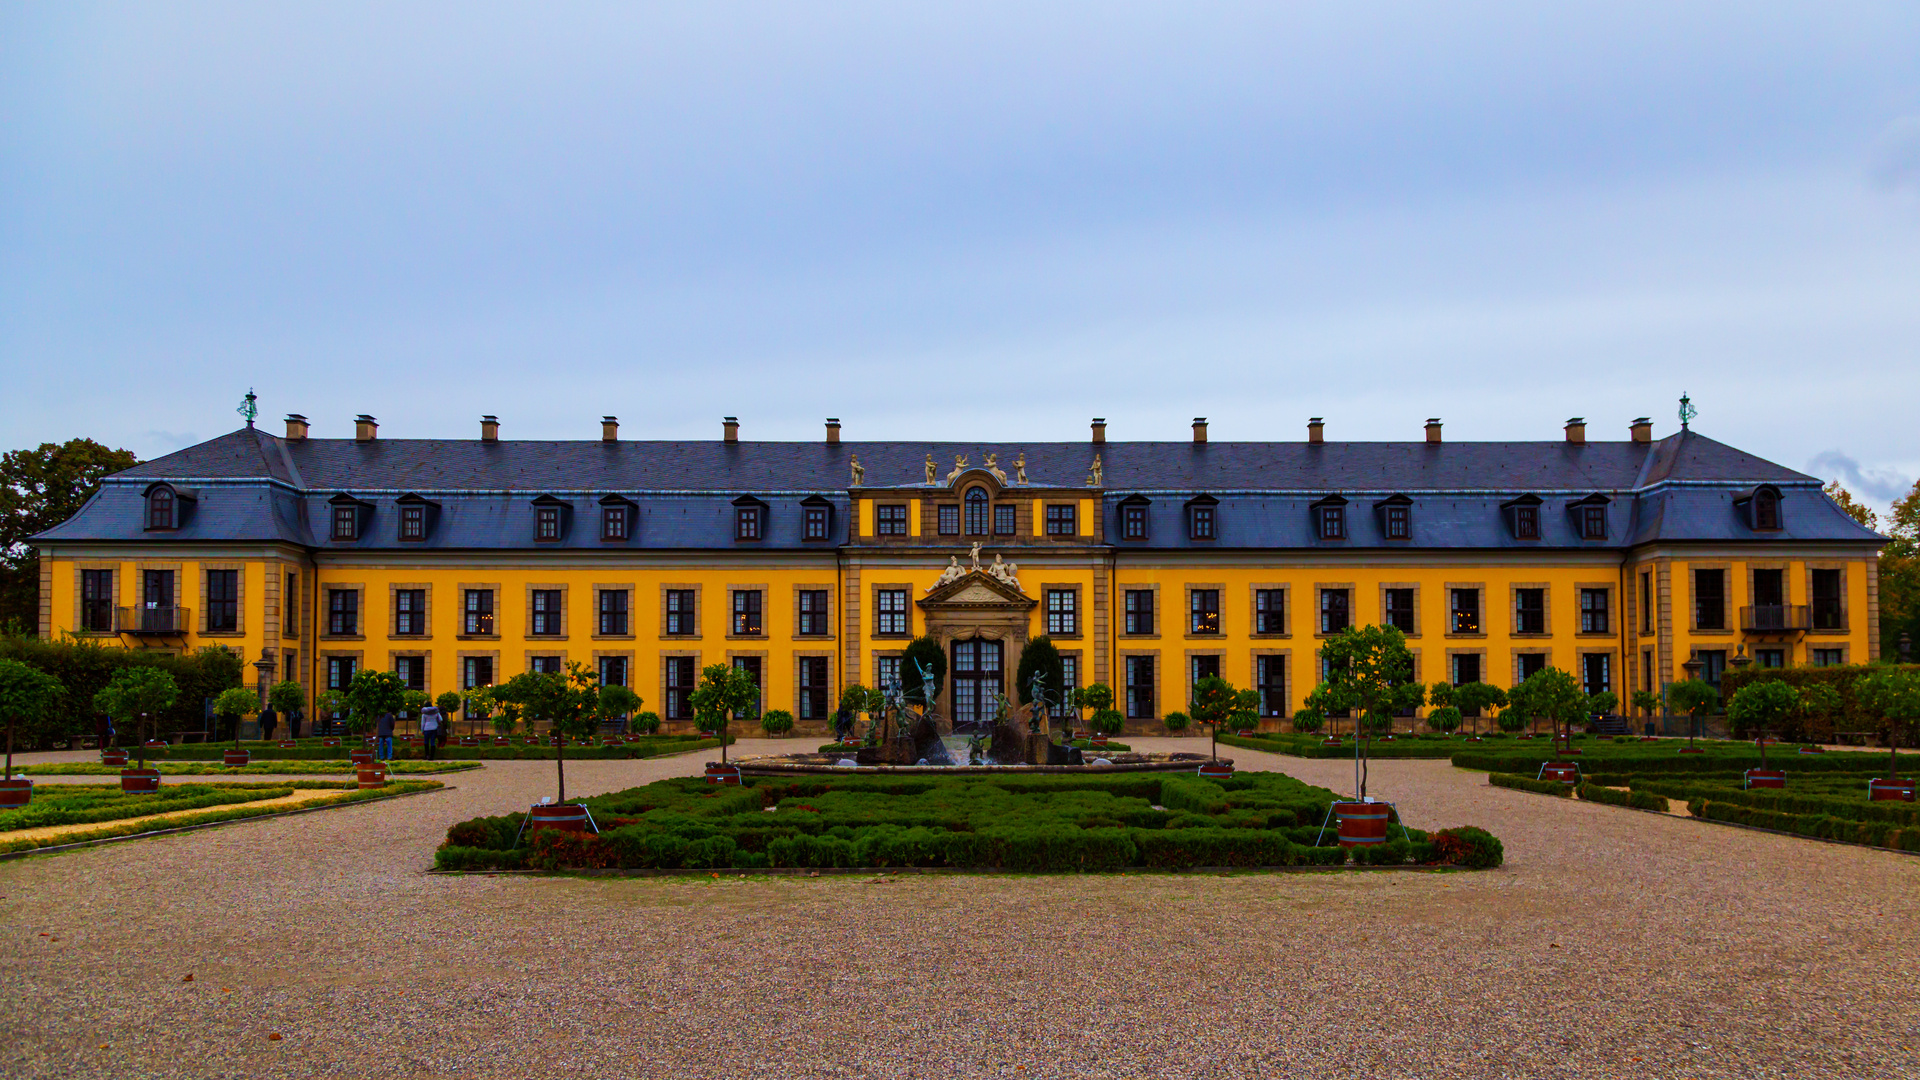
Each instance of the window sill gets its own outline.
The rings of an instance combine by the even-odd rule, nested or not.
[[[1530,632],[1514,631],[1509,636],[1516,639],[1527,640],[1550,640],[1553,635],[1549,632],[1542,631]]]
[[[1820,636],[1841,637],[1848,636],[1851,632],[1845,627],[1837,628],[1815,628],[1807,630],[1806,633],[1811,636],[1816,635]]]
[[[616,640],[629,641],[637,639],[635,634],[622,634],[596,633],[589,636],[591,640],[599,641],[604,640]],[[564,638],[547,638],[541,640],[567,640]]]
[[[826,634],[795,634],[793,639],[797,641],[814,642],[829,642],[835,640],[835,635],[830,633]],[[764,639],[767,635],[759,635],[759,637]]]
[[[1254,640],[1291,640],[1292,636],[1290,632],[1270,632],[1266,633],[1255,633],[1248,636]],[[1407,635],[1406,636],[1411,637],[1414,635]]]
[[[769,641],[771,636],[765,633],[749,634],[730,634],[725,635],[725,640],[762,641]]]
[[[1161,639],[1161,635],[1153,633],[1139,634],[1130,634],[1124,633],[1118,636],[1120,641],[1157,641]]]
[[[365,635],[359,634],[323,634],[320,638],[323,642],[346,641],[363,641],[367,640]]]
[[[1487,639],[1489,635],[1485,632],[1448,632],[1442,636],[1449,640],[1459,639],[1460,640],[1483,640]]]
[[[1611,631],[1578,631],[1574,636],[1579,639],[1606,639],[1611,640],[1617,638],[1617,634]]]
[[[247,636],[244,630],[202,630],[197,633],[200,637],[223,638],[241,638]]]
[[[660,637],[663,642],[698,642],[703,640],[703,635],[695,633],[691,634],[671,634],[663,633]],[[618,638],[622,640],[632,639],[635,635],[625,635]]]
[[[460,634],[456,635],[456,640],[465,641],[497,641],[502,640],[502,635],[497,634]]]
[[[1190,632],[1182,636],[1185,641],[1222,641],[1227,636],[1216,632]]]
[[[409,641],[431,641],[432,634],[420,633],[399,633],[395,632],[388,635],[390,639]]]

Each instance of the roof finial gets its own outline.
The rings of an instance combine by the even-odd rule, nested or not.
[[[1679,403],[1678,414],[1683,430],[1687,430],[1691,420],[1697,416],[1697,411],[1684,391]]]
[[[251,387],[236,411],[245,418],[248,429],[253,427],[258,413],[257,404],[257,397]]]

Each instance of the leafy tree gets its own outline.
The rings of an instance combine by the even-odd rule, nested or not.
[[[1565,729],[1565,747],[1571,750],[1571,726],[1585,716],[1588,705],[1587,697],[1571,674],[1550,665],[1528,677],[1510,697],[1523,699],[1532,715],[1548,719],[1553,723],[1555,740],[1560,740]]]
[[[290,716],[305,705],[305,693],[301,685],[296,681],[289,679],[273,684],[268,691],[268,704],[283,716]]]
[[[16,725],[24,720],[31,723],[55,707],[64,694],[64,689],[58,681],[46,673],[18,661],[0,659],[0,715],[4,715],[6,726],[6,767],[0,778],[12,777],[12,760]]]
[[[240,721],[245,714],[258,712],[260,705],[257,693],[237,686],[221,692],[213,702],[213,712],[225,724],[231,726],[235,748],[240,748]]]
[[[643,711],[634,716],[632,725],[633,729],[644,734],[655,734],[661,726],[661,719],[658,714],[650,711]]]
[[[1515,707],[1504,708],[1497,714],[1496,721],[1501,731],[1511,734],[1521,731],[1526,725],[1528,719]]]
[[[1758,732],[1757,740],[1761,751],[1761,768],[1767,768],[1766,737],[1771,729],[1785,721],[1799,705],[1799,695],[1784,682],[1769,679],[1751,683],[1732,694],[1727,704],[1728,720],[1743,734]]]
[[[94,706],[114,719],[131,723],[138,722],[140,738],[136,752],[138,767],[145,768],[145,741],[154,737],[153,725],[156,718],[172,707],[179,694],[178,685],[170,672],[156,667],[127,667],[115,672],[110,682],[95,695]]]
[[[1830,726],[1833,718],[1841,714],[1844,707],[1842,696],[1832,685],[1821,683],[1811,683],[1799,688],[1799,699],[1794,715],[1804,721],[1821,721]]]
[[[1660,706],[1660,699],[1658,694],[1649,690],[1637,690],[1632,693],[1631,700],[1634,707],[1644,716],[1652,716]]]
[[[717,663],[704,668],[697,686],[688,696],[694,710],[696,725],[699,730],[712,733],[721,740],[722,763],[726,761],[726,733],[730,720],[751,714],[759,695],[759,688],[745,671],[724,663]]]
[[[111,449],[90,439],[76,438],[62,444],[44,443],[34,449],[10,451],[0,458],[0,626],[15,621],[27,626],[38,626],[39,553],[26,539],[63,522],[75,514],[96,491],[102,478],[140,463],[132,451]]]
[[[1443,680],[1432,683],[1428,693],[1428,700],[1431,705],[1437,708],[1455,705],[1456,687],[1451,683]]]
[[[1335,708],[1354,711],[1360,720],[1357,727],[1366,732],[1382,720],[1390,726],[1393,714],[1422,698],[1424,688],[1411,681],[1413,662],[1402,632],[1395,627],[1366,626],[1351,627],[1323,642],[1321,653],[1330,676],[1324,687],[1326,701]],[[1356,768],[1358,796],[1366,797],[1367,769],[1367,738],[1358,739]]]
[[[1032,683],[1035,673],[1039,673],[1050,706],[1063,712],[1070,704],[1064,700],[1065,690],[1064,667],[1058,650],[1049,637],[1043,635],[1032,639],[1024,646],[1017,667],[1015,679],[1017,699],[1020,704],[1030,704],[1033,698]]]
[[[1618,695],[1609,690],[1602,690],[1588,696],[1588,711],[1590,715],[1601,716],[1612,715],[1618,707],[1619,701]]]
[[[1897,751],[1903,727],[1912,742],[1916,727],[1920,727],[1920,671],[1906,668],[1889,667],[1865,676],[1856,682],[1854,692],[1857,700],[1879,714],[1885,720],[1890,756],[1889,779],[1898,777]]]
[[[643,698],[628,686],[616,684],[601,686],[598,707],[601,717],[610,719],[625,716],[633,716],[643,704]]]
[[[1453,704],[1464,714],[1473,714],[1476,718],[1490,709],[1507,704],[1507,692],[1501,688],[1484,682],[1474,681],[1455,688]]]
[[[945,653],[937,640],[929,635],[911,641],[902,654],[900,668],[901,688],[906,701],[910,704],[926,705],[929,697],[937,699],[944,681],[947,663]],[[932,676],[934,685],[930,688],[923,688],[920,667],[923,663]]]
[[[1320,710],[1309,706],[1296,711],[1292,718],[1293,727],[1296,732],[1306,734],[1312,734],[1321,730],[1325,723],[1325,716]]]
[[[378,717],[384,713],[398,713],[405,707],[407,688],[404,680],[396,672],[362,669],[354,674],[343,694],[347,712],[345,723],[347,730],[356,735],[365,736],[374,730]]]
[[[785,710],[775,709],[766,711],[762,716],[760,722],[763,729],[767,734],[777,736],[791,731],[794,725],[794,719],[791,713]]]
[[[566,673],[522,672],[495,689],[496,700],[518,706],[529,720],[544,719],[550,723],[554,737],[558,802],[565,802],[564,775],[564,750],[567,739],[588,739],[598,730],[603,708],[598,676],[583,663],[568,663]],[[748,687],[753,687],[752,681],[742,673],[741,680]],[[716,665],[731,670],[729,665]]]
[[[844,689],[838,707],[838,711],[856,714],[869,712],[874,692],[859,683],[851,683]]]
[[[1719,692],[1710,684],[1700,679],[1685,679],[1670,684],[1667,689],[1667,699],[1669,706],[1689,715],[1689,747],[1693,745],[1696,730],[1702,717],[1719,703]]]
[[[1195,722],[1210,727],[1212,734],[1212,756],[1217,760],[1217,733],[1221,724],[1227,723],[1238,708],[1239,693],[1224,679],[1216,675],[1203,678],[1195,683],[1193,700],[1190,706],[1191,717]]]
[[[1107,684],[1096,682],[1075,690],[1072,695],[1070,721],[1077,721],[1079,711],[1090,709],[1094,713],[1089,722],[1090,730],[1110,734],[1118,733],[1124,726],[1124,716],[1112,708],[1115,698],[1113,690]],[[1168,723],[1168,730],[1173,731],[1181,730],[1189,718],[1183,713],[1179,713],[1182,722],[1178,727]],[[1170,714],[1166,720],[1171,720],[1174,714]]]
[[[1848,490],[1835,479],[1824,486],[1823,493],[1833,500],[1840,508],[1862,526],[1871,529],[1878,529],[1878,519],[1874,511],[1854,498]]]
[[[444,717],[450,720],[453,716],[460,712],[463,705],[463,698],[457,692],[447,691],[439,695],[435,700],[435,704]]]
[[[1901,634],[1907,633],[1916,643],[1920,643],[1920,480],[1908,493],[1894,503],[1884,530],[1889,539],[1880,555],[1878,572],[1880,597],[1882,651],[1888,655],[1895,655]]]

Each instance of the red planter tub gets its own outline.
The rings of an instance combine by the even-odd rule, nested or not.
[[[539,745],[540,739],[535,736],[524,736],[523,741],[524,745]]]
[[[1869,781],[1869,793],[1870,801],[1899,801],[1912,802],[1916,801],[1916,788],[1914,780],[1897,778],[1892,779],[1876,778]]]
[[[250,764],[251,758],[250,751],[243,749],[236,749],[230,748],[223,751],[223,764],[229,767],[240,767]]]
[[[14,808],[28,805],[31,799],[32,789],[31,781],[24,779],[0,778],[0,808]]]
[[[1761,788],[1784,789],[1786,776],[1783,771],[1778,770],[1748,769],[1744,774],[1746,789]]]
[[[1203,778],[1214,779],[1230,779],[1234,774],[1234,765],[1230,762],[1208,761],[1198,765],[1198,775]]]
[[[1328,737],[1323,740],[1322,746],[1338,746],[1342,745],[1342,739],[1335,737]]]
[[[1370,802],[1334,802],[1333,809],[1337,822],[1338,845],[1345,848],[1385,843],[1389,822],[1389,808],[1386,803]]]
[[[1238,737],[1250,737],[1255,733],[1250,729],[1241,729],[1235,732]]]
[[[741,776],[739,768],[735,765],[710,762],[706,764],[705,773],[707,781],[712,784],[737,785],[741,784]]]
[[[125,767],[129,762],[129,753],[126,749],[114,749],[102,750],[100,762],[104,765]]]
[[[322,740],[323,747],[337,747],[341,745],[341,740],[337,738],[326,738]]]
[[[387,769],[383,764],[361,764],[357,769],[358,786],[363,789],[380,788],[386,786]]]
[[[505,736],[495,736],[493,740],[493,745],[498,746],[505,746],[510,745],[510,739]]]
[[[163,740],[153,739],[143,743],[143,748],[154,751],[165,751],[169,745]]]
[[[121,771],[121,782],[123,793],[153,793],[158,791],[161,783],[161,774],[155,769],[128,768]]]
[[[293,740],[280,740],[277,744],[278,747],[284,749],[293,749],[297,747],[297,743]]]
[[[1801,747],[1798,752],[1802,754],[1819,754],[1824,753],[1824,747],[1816,746],[1809,746],[1805,747]]]
[[[597,831],[589,813],[584,806],[572,804],[543,804],[532,807],[529,814],[528,825],[533,829],[551,829],[576,832]]]
[[[1108,741],[1108,737],[1106,733],[1095,733],[1090,740],[1090,744],[1096,746],[1105,746]]]
[[[350,761],[356,765],[362,765],[371,764],[376,758],[373,750],[350,750],[349,755]]]
[[[1577,763],[1569,763],[1550,762],[1542,764],[1537,779],[1551,781],[1556,781],[1567,784],[1576,784],[1579,780],[1579,767]]]

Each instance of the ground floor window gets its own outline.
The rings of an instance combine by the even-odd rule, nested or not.
[[[1152,718],[1155,710],[1154,657],[1128,657],[1125,662],[1126,680],[1126,701],[1127,715],[1132,718]]]
[[[799,661],[798,713],[801,720],[820,720],[828,717],[829,681],[829,660],[825,657],[802,657]]]

